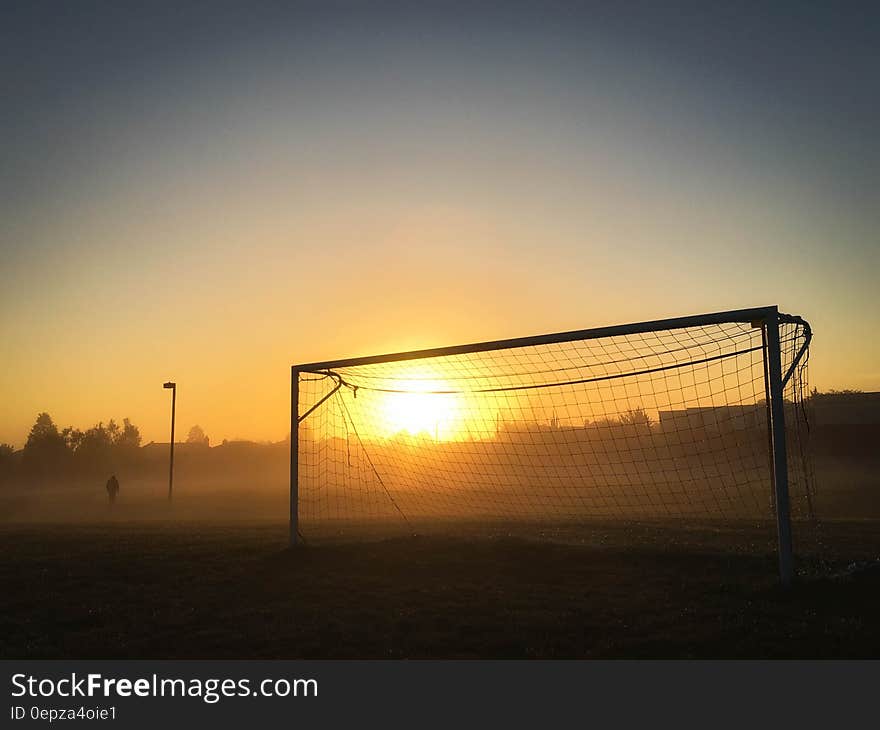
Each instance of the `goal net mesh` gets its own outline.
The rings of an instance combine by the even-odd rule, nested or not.
[[[746,323],[729,323],[323,370],[299,373],[299,495],[299,525],[305,537],[322,525],[382,521],[409,529],[422,522],[451,521],[476,523],[608,520],[772,521],[775,509],[770,456],[763,328]],[[803,321],[783,318],[780,327],[783,375],[792,370],[784,389],[792,518],[811,518],[813,500],[806,437],[807,356],[797,358],[807,340]]]

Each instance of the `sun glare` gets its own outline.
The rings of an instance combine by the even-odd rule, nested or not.
[[[406,392],[385,394],[382,411],[383,428],[390,435],[406,432],[411,435],[426,435],[435,440],[448,440],[454,438],[459,429],[458,421],[459,417],[458,396],[453,394],[439,394],[435,391],[450,390],[449,384],[440,379],[414,377],[410,379],[400,379],[395,382],[395,388]]]

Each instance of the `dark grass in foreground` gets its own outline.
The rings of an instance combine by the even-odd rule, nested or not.
[[[139,658],[726,657],[880,657],[880,569],[880,527],[875,523],[847,523],[823,527],[827,564],[806,563],[810,576],[788,593],[777,588],[775,557],[725,549],[724,536],[712,531],[692,533],[685,549],[668,549],[661,539],[629,545],[616,533],[580,545],[520,538],[406,537],[368,543],[316,545],[293,552],[286,550],[284,525],[130,524],[0,527],[0,657],[5,658]]]

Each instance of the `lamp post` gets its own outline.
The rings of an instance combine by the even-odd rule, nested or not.
[[[170,460],[169,471],[168,499],[170,503],[172,499],[173,476],[174,456],[174,441],[175,419],[176,393],[176,382],[167,382],[162,386],[166,389],[172,389],[171,422]]]

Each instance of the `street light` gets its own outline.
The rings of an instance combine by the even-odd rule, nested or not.
[[[163,384],[163,388],[172,390],[171,425],[170,459],[169,474],[168,499],[170,503],[172,497],[173,476],[174,454],[174,441],[175,419],[176,393],[176,383],[170,381]]]

